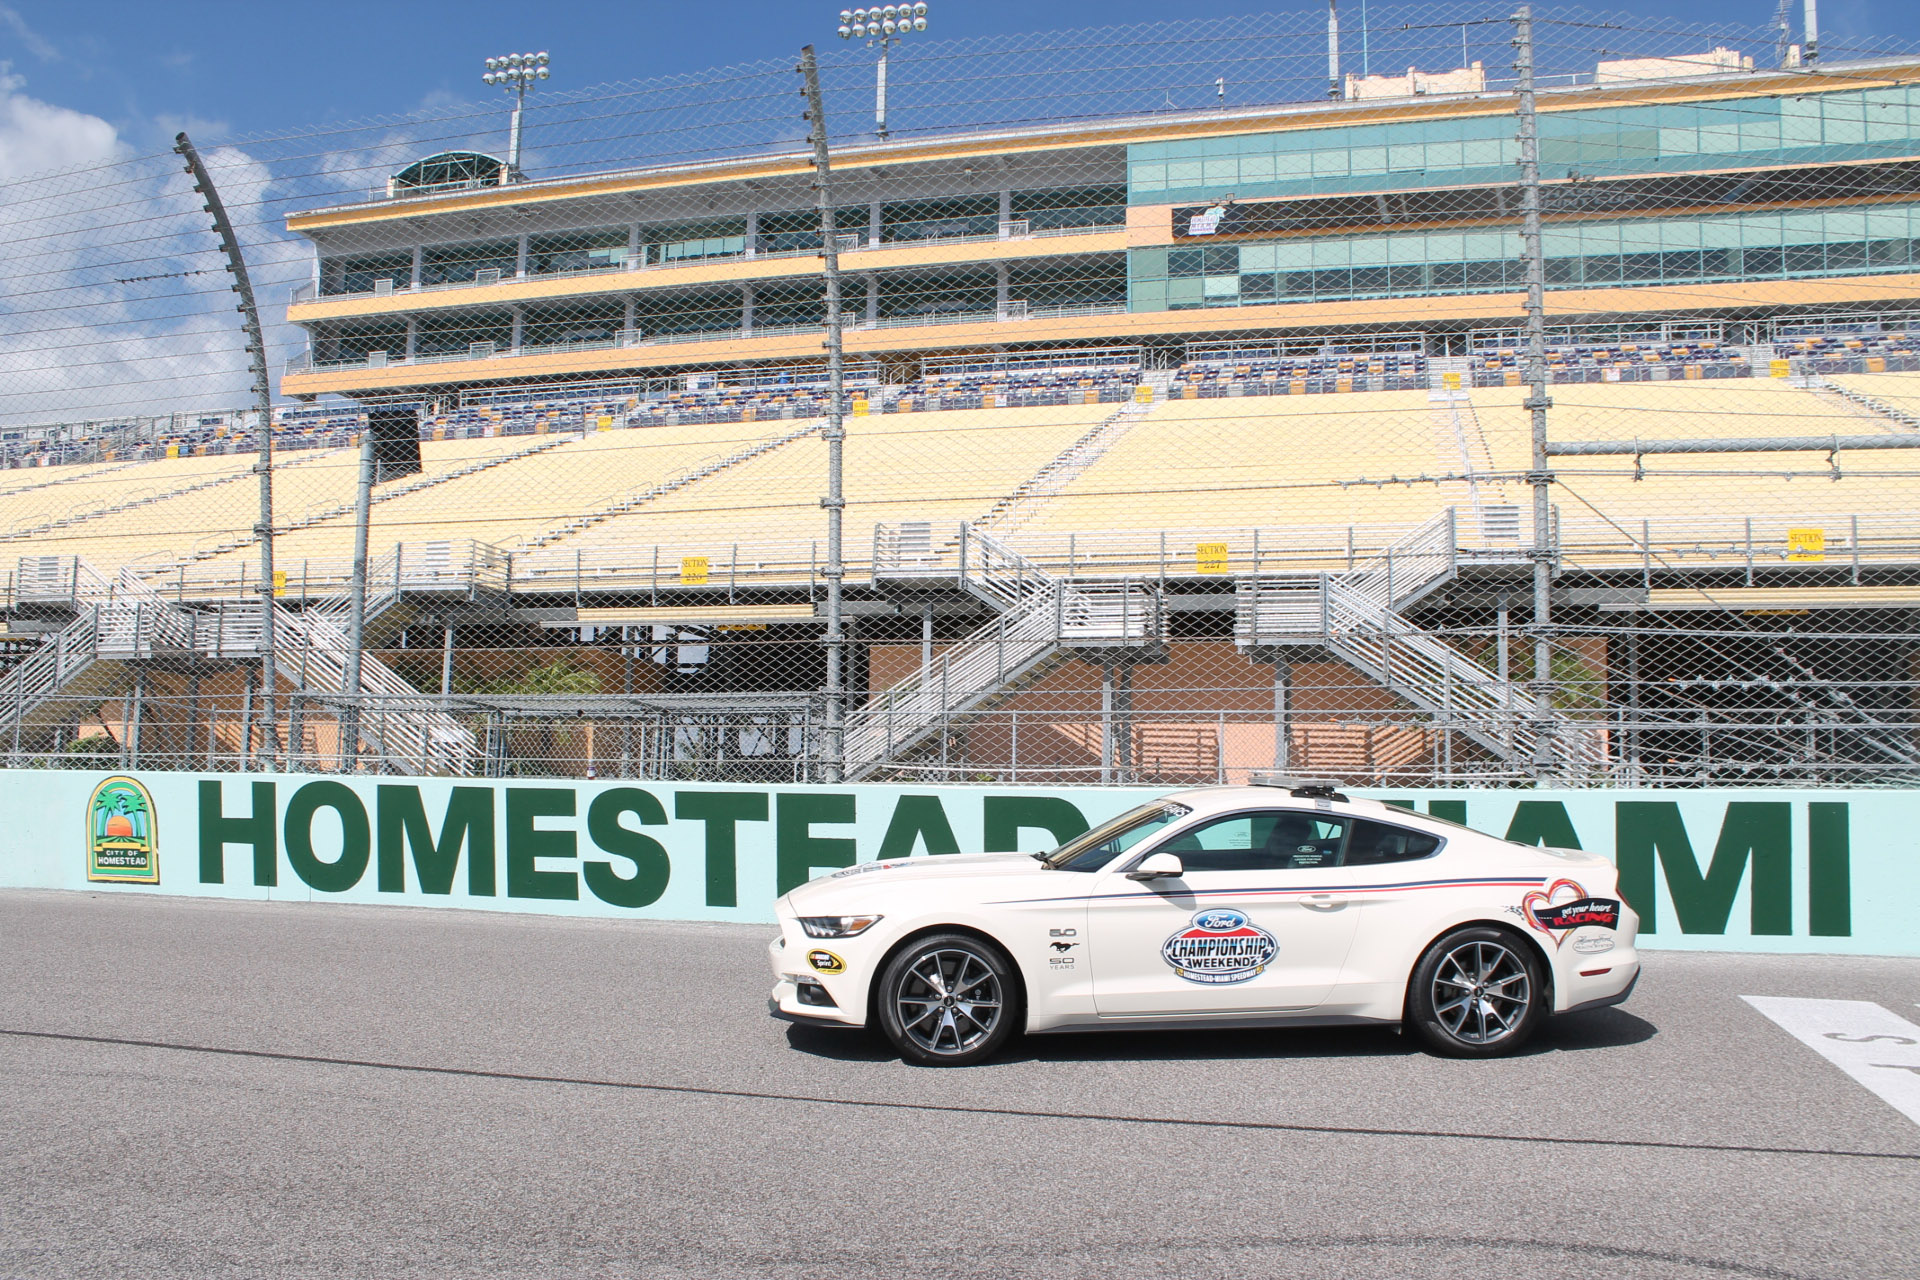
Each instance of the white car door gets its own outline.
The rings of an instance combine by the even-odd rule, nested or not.
[[[1139,882],[1127,878],[1124,869],[1108,871],[1090,889],[1087,917],[1096,1009],[1101,1017],[1225,1014],[1310,1009],[1325,1001],[1338,980],[1355,932],[1358,912],[1339,891],[1339,864],[1348,818],[1304,809],[1260,809],[1219,817],[1163,841],[1142,845],[1141,853],[1169,852],[1183,860],[1183,875]]]

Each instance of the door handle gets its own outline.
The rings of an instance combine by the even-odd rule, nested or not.
[[[1305,905],[1311,908],[1320,909],[1329,909],[1344,905],[1347,900],[1344,895],[1324,892],[1306,894]]]

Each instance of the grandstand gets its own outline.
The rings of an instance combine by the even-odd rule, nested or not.
[[[1548,430],[1555,454],[1547,525],[1534,527],[1533,430],[1513,257],[1508,98],[1482,91],[1107,120],[1068,154],[1042,129],[858,144],[833,163],[846,188],[845,579],[851,635],[847,773],[857,778],[1192,781],[1283,765],[1361,781],[1887,780],[1919,770],[1920,502],[1920,232],[1894,166],[1920,160],[1920,65],[1882,63],[1568,86],[1542,95],[1549,173]],[[293,215],[314,264],[288,311],[312,346],[285,374],[273,423],[276,583],[263,606],[253,480],[260,422],[241,411],[23,429],[1,443],[0,536],[18,558],[4,597],[12,666],[0,694],[15,752],[53,752],[91,733],[130,753],[142,697],[196,700],[146,740],[197,762],[234,762],[257,737],[247,666],[275,609],[284,737],[301,767],[336,767],[351,704],[381,715],[343,750],[369,768],[501,773],[541,715],[550,768],[678,776],[818,777],[830,404],[805,157],[793,154],[348,203]],[[358,440],[386,420],[416,423],[421,469],[373,485],[368,675],[344,689]],[[1548,707],[1533,706],[1530,577],[1536,546],[1551,560],[1555,626]],[[1835,123],[1880,111],[1869,154]],[[555,746],[562,717],[603,726]]]

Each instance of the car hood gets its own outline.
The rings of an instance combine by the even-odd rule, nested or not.
[[[968,879],[972,880],[1054,874],[1029,853],[985,853],[914,857],[863,863],[817,878],[791,891],[786,900],[796,911],[837,908],[851,902],[870,902],[875,892],[922,881]]]

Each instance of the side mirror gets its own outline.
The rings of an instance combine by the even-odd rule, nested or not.
[[[1177,855],[1169,852],[1155,852],[1144,858],[1135,869],[1127,873],[1127,878],[1138,881],[1146,881],[1160,878],[1179,877],[1184,874],[1184,864]]]

